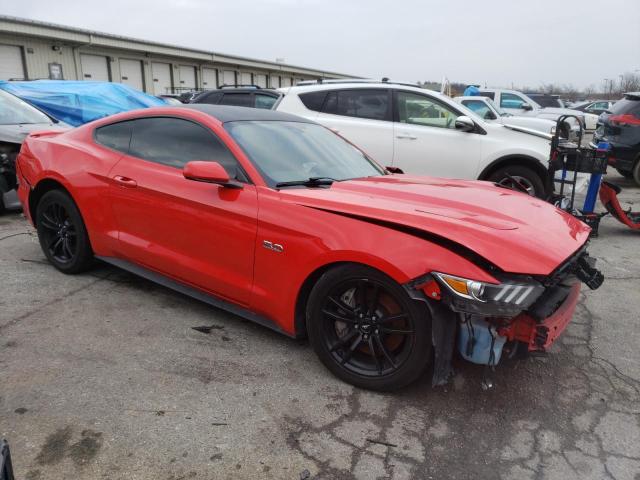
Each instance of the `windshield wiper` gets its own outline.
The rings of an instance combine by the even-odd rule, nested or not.
[[[317,186],[330,185],[334,182],[339,180],[329,177],[311,177],[305,180],[300,180],[281,182],[276,183],[275,187],[278,188],[292,186],[304,186],[313,187]]]

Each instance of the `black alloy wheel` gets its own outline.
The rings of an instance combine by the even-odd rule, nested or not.
[[[36,215],[36,226],[41,247],[46,257],[57,269],[67,273],[77,273],[86,269],[91,265],[93,255],[91,249],[85,226],[81,216],[73,200],[64,192],[57,190],[53,190],[43,195],[38,204]]]
[[[417,305],[396,282],[375,270],[360,265],[347,265],[330,271],[321,278],[311,294],[308,313],[308,331],[311,342],[323,363],[339,377],[354,385],[377,390],[390,390],[399,388],[416,379],[424,370],[430,358],[431,347],[430,328],[430,318],[424,305]]]

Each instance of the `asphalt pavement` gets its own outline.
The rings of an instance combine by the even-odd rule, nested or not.
[[[337,380],[319,362],[309,346],[104,264],[83,275],[65,276],[46,263],[33,230],[18,213],[0,216],[0,436],[10,440],[17,479],[293,479],[595,479],[640,480],[640,232],[634,232],[607,216],[589,250],[606,276],[604,287],[594,292],[584,289],[573,323],[547,356],[507,361],[497,369],[491,391],[480,388],[484,368],[456,360],[456,375],[448,387],[431,388],[427,377],[407,389],[388,395],[359,390]],[[640,211],[640,189],[619,176],[612,176],[624,189],[622,198]],[[211,327],[209,334],[192,329],[201,326]]]

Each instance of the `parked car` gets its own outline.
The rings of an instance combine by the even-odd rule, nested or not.
[[[577,106],[573,109],[577,110],[592,114],[597,115],[610,111],[615,103],[614,101],[606,100],[598,100],[594,101],[588,102]]]
[[[390,174],[343,138],[305,118],[262,109],[204,105],[144,109],[102,119],[68,132],[28,137],[18,158],[19,194],[27,218],[35,225],[45,257],[62,273],[77,273],[90,267],[95,257],[294,337],[306,335],[322,362],[338,377],[358,387],[392,391],[416,380],[434,359],[434,383],[447,380],[457,325],[464,323],[462,354],[477,363],[498,364],[504,342],[521,343],[526,351],[546,351],[570,320],[577,303],[584,271],[592,272],[585,249],[590,227],[546,202],[488,183]]]
[[[550,135],[531,130],[524,133],[523,129],[485,121],[470,110],[444,95],[414,86],[389,82],[357,81],[318,82],[279,90],[286,94],[276,106],[277,110],[304,116],[332,129],[363,149],[381,164],[398,168],[407,173],[454,178],[488,180],[511,186],[515,180],[532,194],[543,198],[552,187],[546,183]]]
[[[480,88],[480,95],[491,98],[500,108],[515,115],[522,115],[548,119],[556,121],[562,115],[574,115],[578,117],[586,130],[595,130],[597,123],[597,115],[594,115],[576,110],[556,107],[544,107],[528,96],[521,92],[513,90]],[[574,119],[570,119],[572,130],[578,130],[578,124]]]
[[[601,141],[605,141],[609,143],[612,149],[609,163],[617,169],[623,176],[634,179],[636,183],[640,186],[640,92],[625,93],[623,99],[616,102],[611,108],[610,112],[606,112],[600,115],[598,126],[593,139],[595,144]]]
[[[515,115],[509,113],[496,106],[490,98],[482,96],[460,96],[453,99],[471,110],[486,121],[499,123],[506,125],[525,128],[552,135],[555,132],[556,122],[546,119]],[[567,131],[570,131],[570,126],[567,125]]]
[[[282,93],[271,89],[264,89],[258,86],[244,86],[240,87],[223,87],[219,89],[205,91],[193,98],[190,103],[239,106],[268,109],[272,109],[282,96]]]
[[[40,130],[67,129],[69,126],[50,117],[36,108],[11,94],[0,89],[0,213],[6,210],[20,209],[20,205],[16,192],[16,180],[15,161],[24,139],[30,132]]]

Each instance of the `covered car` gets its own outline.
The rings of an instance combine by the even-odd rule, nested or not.
[[[147,94],[122,84],[106,82],[78,81],[36,80],[38,81],[0,82],[0,88],[32,104],[51,116],[72,126],[78,126],[109,115],[137,109],[158,106],[166,106],[166,102],[162,99]]]

